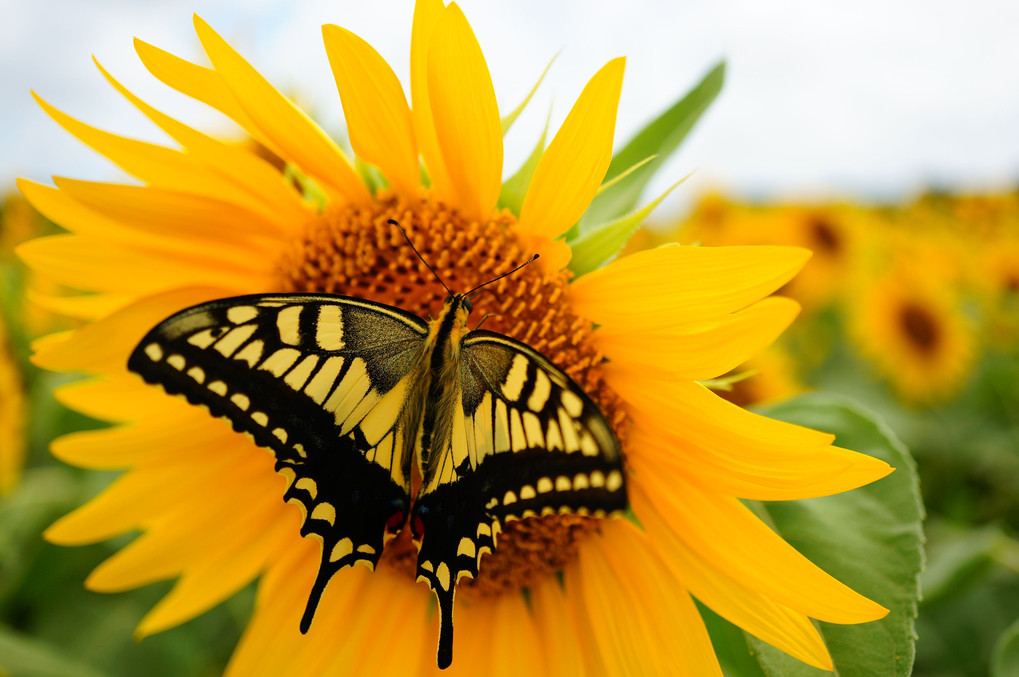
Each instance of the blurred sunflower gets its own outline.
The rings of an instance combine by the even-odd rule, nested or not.
[[[974,338],[970,324],[963,311],[951,276],[940,272],[933,262],[922,263],[911,257],[897,262],[891,269],[864,283],[862,292],[855,298],[850,311],[851,330],[861,352],[873,361],[879,370],[905,399],[915,403],[928,403],[949,397],[962,384],[974,357]]]
[[[979,274],[974,275],[983,311],[986,317],[986,334],[991,344],[1006,350],[1014,350],[1019,336],[1019,228],[1014,228],[1016,232],[991,238],[984,242],[979,257]]]
[[[139,624],[141,636],[183,623],[260,576],[256,610],[227,670],[229,675],[418,674],[434,672],[437,625],[431,592],[415,583],[404,540],[393,540],[373,574],[359,567],[337,576],[326,591],[308,636],[297,628],[320,558],[318,542],[299,537],[299,510],[280,501],[283,485],[268,455],[220,422],[126,373],[126,356],[151,326],[184,307],[219,297],[270,291],[339,291],[399,306],[425,316],[439,312],[445,293],[386,220],[396,218],[450,287],[463,289],[507,271],[538,250],[544,257],[474,303],[489,328],[527,342],[561,366],[600,404],[624,444],[632,509],[638,522],[552,515],[507,523],[479,576],[457,594],[453,672],[465,674],[721,674],[691,595],[748,631],[811,665],[830,670],[831,658],[810,617],[834,623],[859,623],[883,617],[887,611],[838,582],[797,553],[738,500],[781,500],[836,493],[876,480],[892,470],[882,461],[831,446],[832,436],[747,413],[695,382],[723,374],[771,341],[794,318],[796,302],[766,296],[789,280],[809,257],[802,249],[779,247],[708,248],[668,246],[633,254],[571,281],[571,247],[558,238],[577,221],[599,189],[610,160],[624,60],[612,60],[590,80],[534,168],[520,210],[498,209],[502,171],[502,130],[491,77],[471,28],[457,5],[420,0],[412,29],[410,106],[394,73],[378,53],[354,34],[330,24],[322,29],[355,154],[385,177],[386,187],[373,193],[335,143],[199,18],[194,26],[213,67],[192,64],[138,40],[135,47],[147,69],[164,83],[218,109],[288,165],[284,174],[256,154],[205,135],[146,105],[104,71],[111,84],[180,145],[180,149],[139,142],[91,127],[39,102],[63,127],[141,181],[141,186],[57,179],[55,188],[23,180],[20,188],[39,209],[72,232],[24,244],[20,253],[31,266],[89,294],[57,301],[62,310],[90,321],[82,330],[40,340],[34,361],[46,368],[94,375],[59,394],[68,406],[118,426],[68,435],[53,444],[53,454],[74,465],[127,471],[96,499],[52,525],[46,536],[55,543],[83,545],[139,528],[143,535],[98,567],[86,582],[92,590],[118,591],[177,576],[176,586]]]
[[[2,319],[0,319],[0,496],[8,494],[14,489],[18,482],[24,462],[26,447],[25,429],[26,411],[24,387],[20,369],[11,349]]]

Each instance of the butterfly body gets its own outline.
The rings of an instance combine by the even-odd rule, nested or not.
[[[303,508],[302,535],[322,540],[322,559],[300,627],[306,633],[328,582],[342,568],[360,562],[375,567],[386,543],[408,525],[418,550],[417,575],[437,594],[440,622],[438,665],[445,668],[452,660],[452,609],[457,582],[478,576],[482,556],[493,551],[503,523],[512,519],[571,512],[604,516],[625,510],[626,498],[619,445],[595,403],[548,359],[524,344],[494,332],[468,329],[471,301],[464,295],[451,293],[438,317],[428,323],[408,311],[354,297],[320,294],[249,295],[209,302],[174,314],[148,333],[129,358],[129,369],[219,416],[275,454],[277,471],[288,480],[284,498]],[[422,484],[411,500],[415,465]]]

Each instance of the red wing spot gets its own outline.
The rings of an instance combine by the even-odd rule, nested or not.
[[[398,533],[404,524],[405,514],[403,511],[398,511],[391,516],[386,523],[385,528],[386,532],[393,534]]]
[[[424,526],[421,516],[415,515],[412,521],[412,536],[415,541],[421,541],[423,536]]]

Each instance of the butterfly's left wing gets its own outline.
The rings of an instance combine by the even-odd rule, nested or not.
[[[524,344],[493,332],[473,331],[463,340],[458,383],[448,385],[459,389],[458,405],[446,414],[452,422],[450,433],[430,454],[425,467],[422,488],[415,503],[412,522],[421,541],[417,573],[436,592],[440,611],[439,666],[449,665],[452,655],[452,605],[457,582],[464,576],[472,578],[478,574],[481,555],[494,549],[501,524],[508,520],[561,513],[575,513],[602,516],[623,512],[627,504],[620,446],[603,414],[582,389],[544,356]]]
[[[342,568],[360,562],[375,567],[386,540],[401,529],[409,508],[411,454],[420,416],[417,391],[427,323],[409,312],[361,299],[334,295],[295,294],[246,296],[213,301],[176,313],[151,330],[132,354],[127,365],[145,379],[208,409],[213,416],[229,418],[235,430],[251,435],[255,443],[270,450],[276,458],[276,470],[288,480],[284,499],[303,507],[302,535],[316,537],[323,545],[320,567],[300,627],[306,632],[328,581]]]

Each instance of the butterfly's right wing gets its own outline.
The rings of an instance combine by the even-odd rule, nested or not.
[[[375,567],[387,537],[400,531],[409,508],[411,454],[421,406],[414,396],[428,324],[409,312],[360,299],[333,295],[295,295],[257,295],[218,300],[193,307],[169,317],[148,333],[131,355],[127,366],[146,380],[230,420],[235,430],[245,433],[276,456],[276,470],[289,481],[284,498],[303,507],[302,535],[316,535],[323,543],[322,559],[301,626],[306,632],[324,588],[335,572],[360,560]]]

